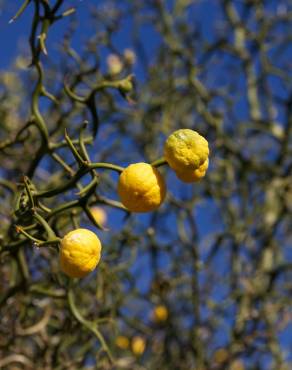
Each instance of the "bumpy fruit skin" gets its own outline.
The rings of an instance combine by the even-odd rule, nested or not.
[[[85,229],[77,229],[72,231],[65,235],[61,242],[60,259],[60,263],[62,271],[69,276],[75,278],[81,278],[85,276],[94,270],[100,259],[101,253],[101,243],[99,239],[92,231]]]
[[[171,134],[167,139],[164,146],[164,155],[166,160],[171,168],[176,171],[194,171],[200,167],[204,163],[208,157],[209,153],[209,149],[207,140],[197,132],[189,129],[179,129]]]
[[[209,159],[207,158],[205,162],[197,169],[195,170],[175,171],[177,177],[182,181],[186,183],[191,183],[199,181],[204,177],[208,168],[209,163]]]
[[[163,177],[156,168],[146,163],[136,163],[130,165],[121,173],[118,184],[118,193],[123,204],[129,211],[136,212],[149,212],[158,208],[164,200],[166,193],[166,186]]]

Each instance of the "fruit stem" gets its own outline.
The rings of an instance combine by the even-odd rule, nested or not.
[[[159,167],[167,164],[167,162],[164,157],[162,157],[160,158],[155,161],[150,164],[155,167]]]
[[[123,172],[124,168],[120,166],[109,163],[106,163],[101,162],[97,163],[90,163],[89,166],[90,169],[101,168],[105,168],[110,169],[116,171],[120,173]]]
[[[35,212],[34,215],[33,215],[36,220],[43,226],[47,233],[48,239],[48,241],[51,241],[56,240],[56,236],[54,232],[47,222],[42,216]]]

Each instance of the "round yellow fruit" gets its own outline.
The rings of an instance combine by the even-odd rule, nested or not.
[[[116,346],[120,348],[121,349],[125,350],[129,348],[130,344],[130,342],[128,338],[126,336],[120,335],[121,336],[117,336],[116,341],[115,339]]]
[[[208,157],[209,153],[209,149],[207,140],[197,132],[189,129],[179,129],[170,135],[167,139],[164,146],[164,156],[169,165],[173,170],[182,172],[186,170],[190,171],[194,171],[200,167],[204,163]]]
[[[107,62],[108,70],[109,74],[114,75],[115,75],[119,74],[122,70],[123,69],[123,65],[122,61],[118,55],[114,54],[110,54],[107,58]]]
[[[213,358],[215,363],[221,365],[225,363],[229,360],[230,356],[230,353],[226,350],[228,349],[222,348],[218,348],[214,353]]]
[[[136,336],[132,338],[131,347],[132,351],[135,355],[140,356],[144,353],[146,345],[145,339],[139,336]]]
[[[65,235],[61,242],[60,255],[60,264],[62,271],[66,274],[71,277],[81,278],[85,276],[95,269],[100,259],[101,253],[101,243],[99,239],[96,234],[89,230],[85,229],[77,229],[72,231]]]
[[[207,158],[205,162],[197,169],[195,170],[186,170],[182,171],[178,170],[175,171],[177,177],[182,181],[188,183],[196,182],[201,180],[205,175],[208,168],[209,163],[209,159]]]
[[[154,321],[158,322],[162,322],[167,320],[168,316],[168,311],[166,306],[162,305],[159,305],[155,307],[153,311],[153,317]]]
[[[156,168],[146,163],[136,163],[128,166],[120,175],[118,185],[118,193],[122,203],[129,211],[136,212],[149,212],[158,208],[164,200],[166,193],[166,186],[163,177]]]
[[[235,361],[231,363],[230,368],[230,370],[245,370],[245,368],[243,362],[240,360],[235,360]]]

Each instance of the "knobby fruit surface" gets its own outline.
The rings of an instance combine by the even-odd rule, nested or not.
[[[158,208],[164,200],[166,193],[166,186],[163,177],[157,169],[149,164],[145,163],[136,163],[128,166],[120,175],[118,185],[118,193],[122,203],[129,211],[136,212],[149,212]]]
[[[209,149],[207,140],[197,132],[193,130],[189,129],[179,129],[171,134],[167,139],[164,146],[164,156],[169,165],[173,170],[181,172],[188,171],[194,171],[198,169],[207,159],[209,154]]]
[[[65,235],[61,242],[60,257],[60,264],[62,271],[70,277],[79,278],[85,277],[89,273],[94,270],[100,260],[101,252],[101,243],[99,239],[96,234],[89,230],[85,229],[77,229],[72,231]]]
[[[209,159],[207,158],[206,160],[198,169],[194,170],[186,170],[182,171],[178,170],[175,171],[177,177],[182,181],[186,183],[190,183],[200,181],[205,175],[208,168],[209,163]]]

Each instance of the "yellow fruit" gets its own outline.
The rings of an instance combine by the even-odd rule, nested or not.
[[[108,71],[111,75],[115,75],[119,74],[122,70],[123,68],[123,64],[119,56],[115,54],[110,54],[107,58],[107,63]]]
[[[135,64],[136,60],[136,55],[134,51],[130,49],[125,49],[123,54],[124,58],[126,64],[131,65]]]
[[[136,212],[147,212],[152,211],[158,208],[164,200],[166,193],[166,186],[163,177],[156,168],[146,163],[136,163],[130,165],[121,173],[118,184],[118,193],[123,204],[129,211]]]
[[[208,168],[209,163],[209,159],[207,158],[206,160],[198,169],[194,170],[187,170],[181,171],[177,170],[175,171],[176,175],[180,180],[184,182],[189,183],[195,182],[201,180],[205,175]]]
[[[159,305],[155,307],[153,311],[153,319],[158,322],[162,322],[166,320],[167,320],[168,316],[168,311],[165,305]]]
[[[85,276],[89,273],[94,270],[100,259],[101,249],[101,243],[99,239],[92,231],[85,229],[77,229],[72,231],[65,235],[61,242],[60,257],[60,263],[62,271],[70,277],[74,277],[81,278]]]
[[[188,129],[179,129],[170,135],[167,139],[164,146],[164,154],[165,158],[169,165],[173,170],[181,172],[184,171],[194,171],[200,167],[207,159],[209,154],[208,142],[205,138],[195,131]]]
[[[244,370],[245,368],[243,362],[240,360],[235,360],[235,362],[234,360],[230,366],[230,370]]]
[[[105,225],[105,224],[107,220],[107,216],[106,212],[100,207],[96,206],[94,208],[93,206],[90,210],[94,218],[97,223],[98,224],[102,226]]]
[[[132,351],[135,355],[140,356],[144,353],[146,345],[145,339],[139,336],[136,336],[132,338],[131,347]]]
[[[214,352],[213,358],[215,363],[220,365],[227,362],[230,356],[229,352],[224,348],[220,348]]]
[[[129,348],[130,344],[130,343],[129,339],[125,336],[117,336],[116,340],[115,341],[116,345],[121,349],[125,350]]]

